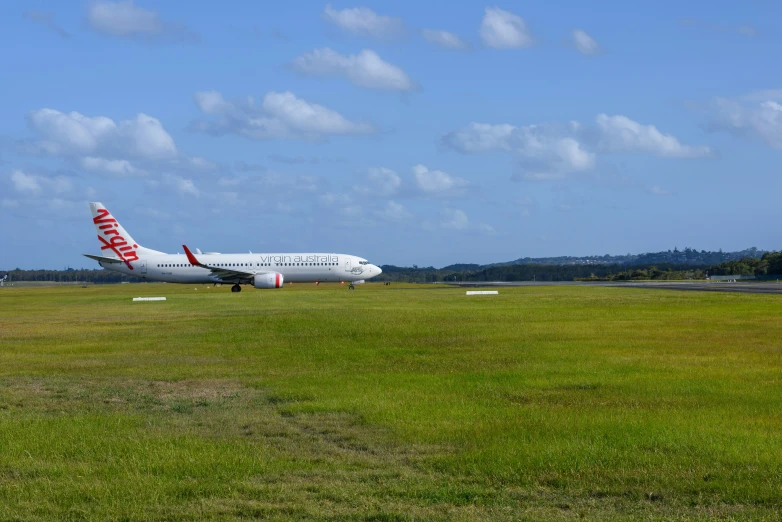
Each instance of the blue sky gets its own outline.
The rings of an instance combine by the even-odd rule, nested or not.
[[[325,251],[358,254],[377,264],[440,266],[458,262],[488,263],[528,256],[615,254],[684,248],[737,250],[751,246],[779,250],[782,135],[782,72],[779,67],[781,4],[777,2],[602,2],[598,3],[360,2],[169,2],[100,0],[93,2],[8,2],[0,19],[0,101],[0,268],[51,268],[92,266],[81,254],[98,251],[86,202],[102,201],[143,246],[169,252],[181,251],[181,244],[221,252]]]

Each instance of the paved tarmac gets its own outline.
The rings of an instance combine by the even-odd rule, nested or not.
[[[737,282],[733,283],[721,282],[703,282],[691,283],[684,282],[680,283],[626,283],[625,286],[630,286],[646,288],[654,288],[672,290],[685,290],[719,292],[753,293],[758,294],[778,294],[782,295],[782,283],[772,282]]]
[[[468,287],[509,287],[532,286],[591,286],[637,288],[694,291],[710,291],[767,294],[782,294],[782,282],[769,281],[759,282],[708,282],[700,281],[686,282],[645,281],[627,282],[551,282],[522,281],[518,282],[473,282],[439,283],[450,285]]]

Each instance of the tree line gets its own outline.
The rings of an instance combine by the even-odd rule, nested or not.
[[[592,265],[552,265],[530,264],[493,266],[481,267],[477,265],[453,265],[440,269],[432,267],[399,267],[391,265],[381,265],[383,273],[372,281],[388,282],[431,283],[435,282],[528,281],[607,281],[704,279],[710,275],[747,275],[764,276],[782,274],[782,252],[765,252],[760,258],[749,257],[724,262],[708,267],[694,267],[688,264],[669,264],[629,266],[616,264]],[[8,274],[8,281],[42,281],[66,283],[105,283],[142,282],[143,279],[101,269],[28,270],[17,269],[0,272],[0,279]]]
[[[710,275],[753,275],[757,276],[776,275],[782,274],[782,251],[778,252],[767,252],[759,259],[748,257],[737,260],[729,261],[716,265],[710,269]]]
[[[782,275],[782,252],[765,252],[760,258],[750,257],[722,262],[711,266],[693,267],[691,263],[671,264],[636,265],[629,267],[623,264],[561,265],[524,264],[512,265],[498,265],[483,267],[468,264],[454,265],[441,269],[430,267],[398,267],[391,265],[382,265],[383,273],[373,280],[417,283],[491,281],[621,281],[644,280],[677,280],[704,279],[711,275],[753,275],[757,276]]]
[[[8,282],[21,281],[55,282],[62,283],[110,283],[133,282],[141,282],[142,279],[107,270],[97,269],[35,270],[25,270],[18,268],[8,271],[4,271],[0,270],[0,280],[8,274]]]

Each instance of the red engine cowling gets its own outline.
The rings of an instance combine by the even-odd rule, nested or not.
[[[256,289],[264,289],[283,288],[283,275],[279,273],[266,273],[262,274],[254,275],[253,284]]]

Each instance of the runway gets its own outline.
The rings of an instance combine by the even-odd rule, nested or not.
[[[533,286],[591,286],[637,288],[672,290],[746,293],[765,294],[782,294],[782,282],[767,281],[763,282],[715,282],[695,281],[691,282],[683,281],[679,282],[653,281],[611,282],[583,282],[579,281],[565,282],[520,281],[518,282],[459,282],[437,283],[465,287],[510,287]]]

